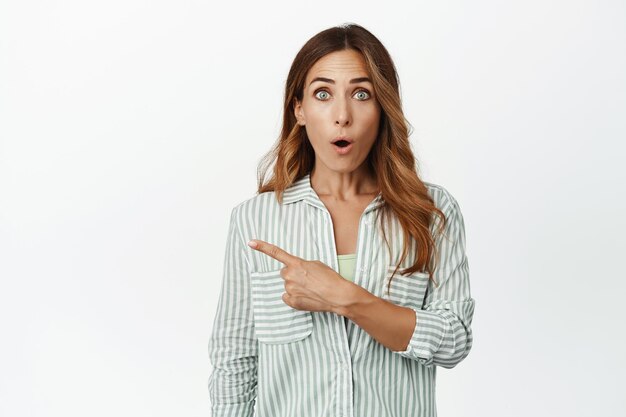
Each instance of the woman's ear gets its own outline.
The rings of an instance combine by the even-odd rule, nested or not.
[[[295,99],[294,97],[294,114],[296,118],[299,125],[304,126],[305,122],[301,104],[296,97]]]

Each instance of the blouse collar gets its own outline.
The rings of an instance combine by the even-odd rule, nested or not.
[[[291,204],[299,201],[303,201],[326,211],[326,207],[314,189],[312,188],[310,180],[310,173],[304,174],[304,176],[297,180],[290,186],[283,191],[283,205]],[[382,192],[379,192],[378,194],[370,203],[366,208],[364,212],[367,212],[383,205],[384,201],[382,197]]]

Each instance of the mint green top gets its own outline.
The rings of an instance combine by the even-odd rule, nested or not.
[[[339,274],[347,280],[354,281],[355,265],[356,257],[356,253],[352,253],[354,254],[349,254],[337,255],[338,262],[339,268]]]

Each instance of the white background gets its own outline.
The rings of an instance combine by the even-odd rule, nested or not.
[[[476,301],[473,351],[457,368],[438,370],[437,401],[440,416],[621,416],[625,414],[624,258],[625,208],[626,70],[626,4],[622,1],[579,1],[299,2],[213,3],[198,1],[1,1],[0,19],[0,416],[208,416],[208,343],[218,295],[229,215],[232,207],[256,193],[256,164],[279,136],[284,81],[297,50],[315,33],[340,23],[355,22],[368,28],[386,45],[399,70],[405,114],[414,129],[411,139],[425,180],[443,185],[457,198],[465,218],[473,297]]]

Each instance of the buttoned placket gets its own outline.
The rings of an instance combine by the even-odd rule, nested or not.
[[[338,365],[337,370],[336,413],[337,417],[353,417],[353,394],[352,365],[347,330],[347,318],[336,314],[327,313],[334,325],[331,333],[335,342],[334,347]],[[320,253],[320,261],[331,267],[339,274],[336,246],[334,236],[334,227],[330,213],[312,187],[306,200],[320,210],[315,210],[315,215],[323,216],[323,222],[325,229],[319,238],[323,238],[323,247],[331,248],[330,254]],[[357,283],[363,280],[368,269],[367,256],[364,252],[364,244],[362,236],[363,228],[370,228],[372,224],[370,212],[381,205],[381,193],[367,207],[360,216],[357,234],[356,263],[357,269],[354,275],[354,282]]]

